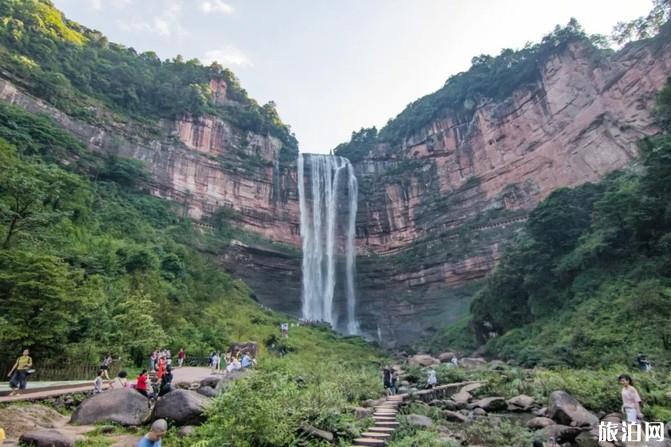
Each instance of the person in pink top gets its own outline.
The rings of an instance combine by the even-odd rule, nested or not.
[[[622,406],[625,417],[628,423],[636,423],[643,418],[640,407],[641,399],[638,392],[634,386],[632,378],[626,374],[621,374],[618,379],[623,388],[621,392],[623,404]]]

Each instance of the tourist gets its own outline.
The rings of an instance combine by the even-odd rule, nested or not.
[[[99,370],[98,369],[97,376],[94,381],[94,385],[93,394],[97,394],[102,393],[103,389],[103,370]]]
[[[118,373],[116,377],[110,384],[110,388],[113,389],[119,389],[128,388],[127,372],[122,370]]]
[[[166,365],[168,366],[172,366],[172,363],[171,354],[170,350],[166,350],[165,353]]]
[[[157,369],[157,373],[156,374],[158,379],[161,380],[163,377],[165,373],[166,365],[167,367],[165,357],[161,356],[159,356]]]
[[[21,356],[18,358],[8,374],[10,381],[9,383],[12,390],[10,396],[18,395],[20,391],[26,389],[27,385],[27,379],[33,365],[32,359],[29,355],[29,349],[24,349]]]
[[[456,353],[452,358],[451,360],[451,364],[455,366],[453,367],[458,367],[458,359],[456,355]]]
[[[162,396],[166,394],[171,391],[171,386],[173,378],[172,370],[172,366],[167,366],[165,374],[161,380],[160,385],[158,396]]]
[[[392,376],[393,378],[393,371],[388,365],[383,368],[383,385],[387,395],[392,395],[394,394],[393,383]]]
[[[232,356],[231,361],[227,366],[226,369],[226,373],[230,373],[234,371],[239,370],[242,368],[241,363],[235,356]]]
[[[437,379],[436,372],[433,368],[429,368],[427,372],[428,376],[427,381],[427,388],[430,389],[437,385]]]
[[[245,353],[242,358],[241,361],[241,367],[244,368],[248,368],[252,366],[252,360],[248,353]]]
[[[178,353],[178,366],[181,367],[183,366],[186,354],[184,350],[184,348],[180,348],[180,349]]]
[[[167,431],[168,427],[167,422],[163,419],[158,419],[152,423],[150,430],[144,437],[140,439],[136,445],[136,447],[161,447],[161,440],[165,435]]]
[[[623,413],[628,423],[636,423],[643,418],[643,416],[640,409],[641,399],[638,392],[634,386],[632,378],[626,374],[621,374],[618,379],[623,388],[621,392],[623,405],[622,404]]]
[[[149,361],[149,367],[150,371],[155,371],[156,369],[156,363],[158,358],[158,354],[157,350],[155,350],[151,353]]]
[[[216,373],[219,371],[220,367],[220,357],[218,353],[214,351],[211,357],[211,363],[212,373]]]
[[[652,366],[650,361],[648,360],[646,355],[642,353],[638,353],[637,357],[636,358],[636,364],[640,370],[645,372],[649,372],[652,370]]]
[[[148,398],[149,398],[148,387],[148,381],[147,370],[143,369],[136,379],[136,384],[135,389],[141,394]]]
[[[288,336],[288,331],[289,327],[288,323],[281,323],[281,333],[282,337],[287,338]]]
[[[103,371],[103,375],[105,376],[106,380],[110,380],[110,378],[108,372],[109,368],[112,364],[113,360],[111,353],[108,353],[104,358],[101,363],[99,369]]]

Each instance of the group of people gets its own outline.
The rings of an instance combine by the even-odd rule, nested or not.
[[[134,384],[130,383],[127,372],[123,370],[119,371],[116,377],[111,381],[108,372],[113,360],[111,353],[107,354],[102,361],[96,377],[94,381],[94,395],[103,392],[105,380],[108,381],[110,389],[114,389],[131,388],[148,398],[160,397],[170,392],[172,388],[173,374],[172,360],[170,351],[166,349],[156,350],[150,354],[149,360],[149,369],[143,369],[137,377]],[[178,367],[183,366],[186,356],[184,349],[180,348],[178,355]],[[151,380],[150,374],[154,374],[156,381]]]
[[[247,352],[242,352],[239,350],[234,349],[226,353],[222,358],[221,352],[211,352],[209,359],[209,365],[212,370],[212,373],[220,373],[223,371],[227,373],[238,370],[249,368],[256,365],[256,359]]]

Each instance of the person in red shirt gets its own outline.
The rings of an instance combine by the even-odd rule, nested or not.
[[[139,376],[137,377],[136,386],[137,387],[135,387],[138,392],[146,397],[149,397],[148,390],[148,382],[147,370],[143,369]]]
[[[165,374],[166,366],[166,361],[165,357],[160,357],[158,362],[157,375],[156,373],[158,380],[162,380]]]
[[[184,350],[184,348],[181,348],[178,354],[178,366],[181,367],[182,367],[185,359],[186,354]]]

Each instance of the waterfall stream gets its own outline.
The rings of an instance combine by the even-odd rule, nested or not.
[[[357,180],[352,166],[348,160],[343,157],[311,154],[298,156],[298,182],[300,213],[300,228],[303,252],[302,267],[302,315],[304,319],[326,321],[335,328],[340,327],[350,334],[357,334],[359,330],[356,314],[355,271],[356,252],[354,243],[358,188]],[[339,241],[345,253],[345,290],[346,298],[345,321],[341,325],[334,306],[337,278],[336,263]],[[347,181],[346,188],[340,187],[343,180]],[[306,184],[306,171],[309,171],[309,180]],[[342,219],[347,212],[347,220]]]

